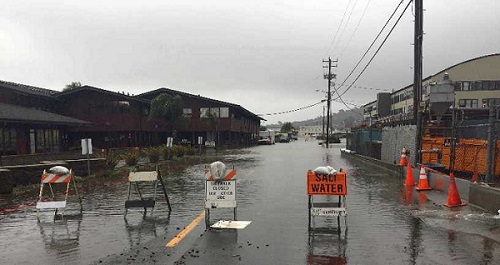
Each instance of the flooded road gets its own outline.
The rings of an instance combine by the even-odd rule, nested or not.
[[[446,194],[436,191],[420,193],[403,188],[401,179],[341,157],[339,149],[346,144],[334,145],[328,150],[317,145],[316,141],[301,141],[256,147],[228,152],[220,156],[194,162],[184,170],[164,168],[172,212],[168,213],[166,202],[161,197],[154,216],[143,218],[141,210],[130,210],[124,219],[124,203],[127,197],[127,178],[102,178],[103,183],[86,183],[83,189],[83,211],[81,216],[75,203],[65,212],[74,216],[68,220],[52,222],[50,213],[46,213],[38,225],[32,206],[11,213],[0,215],[0,264],[79,264],[100,263],[119,264],[126,263],[201,264],[500,264],[500,220],[489,214],[467,207],[451,210],[442,206],[440,202],[446,200]],[[204,207],[204,165],[219,159],[237,170],[237,186],[238,220],[253,221],[246,229],[235,231],[204,230],[204,226],[192,232],[194,239],[169,253],[165,244],[198,216]],[[347,219],[338,226],[337,218],[316,217],[314,231],[309,233],[305,172],[323,164],[348,172]],[[217,209],[211,213],[212,221],[232,218],[232,211]]]

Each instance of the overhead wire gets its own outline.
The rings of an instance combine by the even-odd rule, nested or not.
[[[326,55],[330,55],[331,51],[332,48],[337,36],[338,32],[339,32],[344,20],[344,19],[349,7],[352,0],[349,0],[348,4],[347,5],[338,28],[337,29],[331,42],[326,54],[322,57],[326,57]]]
[[[347,27],[348,23],[349,23],[352,16],[352,14],[357,4],[357,0],[354,0],[354,3],[350,11],[347,19],[345,23],[344,22],[344,26],[340,33],[339,38],[338,38],[336,43],[332,48],[332,52],[337,47],[341,40]]]
[[[334,87],[334,92],[338,95],[336,96],[338,97],[333,100],[339,99],[343,104],[345,106],[350,110],[359,114],[361,115],[363,114],[359,113],[348,106],[344,100],[342,99],[342,95],[343,95],[354,85],[371,63],[385,43],[402,17],[405,13],[409,6],[412,2],[412,0],[410,0],[388,33],[371,58],[362,70],[351,84],[342,94],[339,94],[338,89],[344,84],[347,79],[347,77],[344,81],[339,87]],[[399,4],[396,10],[399,9]]]
[[[401,0],[393,12],[385,23],[384,25],[375,38],[369,46],[362,56],[358,61],[354,67],[350,72],[348,75],[341,84],[340,86],[343,86],[354,72],[368,53],[371,49],[380,36],[387,26],[393,17],[396,13],[399,8],[404,1],[405,0]]]
[[[339,54],[338,58],[341,58],[343,55],[345,51],[354,37],[354,36],[358,29],[365,15],[369,5],[371,1],[372,0],[368,0],[363,12],[359,19],[357,24],[355,28],[343,49],[342,50]]]
[[[354,85],[371,63],[380,50],[384,45],[388,38],[391,34],[412,2],[414,0],[410,0],[396,21],[384,39],[363,69],[362,70],[351,84],[345,91],[340,94],[339,94],[337,89],[335,89],[335,91],[338,97],[336,98],[341,98],[341,96],[345,94]],[[344,84],[342,82],[341,86]]]
[[[278,112],[262,114],[256,114],[259,116],[272,116],[284,114],[295,112],[306,109],[313,107],[320,104],[324,102],[324,100],[322,100],[313,104],[308,105],[298,108],[290,110]]]

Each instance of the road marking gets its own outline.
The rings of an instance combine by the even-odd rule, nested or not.
[[[195,219],[178,234],[167,243],[166,247],[173,247],[180,243],[184,237],[186,237],[190,231],[194,229],[199,222],[203,219],[205,215],[205,211],[202,211],[199,216]]]

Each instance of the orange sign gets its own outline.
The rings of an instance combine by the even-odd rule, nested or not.
[[[308,195],[339,195],[337,196],[343,195],[343,196],[347,195],[346,175],[345,172],[339,172],[335,175],[326,175],[316,174],[311,171],[307,171],[307,191]]]

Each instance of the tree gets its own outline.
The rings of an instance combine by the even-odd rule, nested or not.
[[[287,133],[292,131],[293,129],[294,131],[294,127],[293,127],[291,122],[285,122],[284,124],[283,122],[282,128],[281,126],[280,132]]]
[[[71,83],[66,85],[64,89],[62,90],[65,91],[74,89],[79,88],[82,86],[80,82],[73,82]]]
[[[216,147],[218,146],[219,142],[219,134],[218,130],[219,116],[217,112],[210,110],[208,110],[205,115],[205,117],[202,117],[202,120],[208,124],[210,128],[214,131],[215,134],[217,139],[216,143]]]
[[[181,97],[177,95],[173,96],[168,94],[161,94],[151,101],[150,113],[149,117],[150,119],[155,118],[162,119],[171,124],[172,126],[172,136],[175,140],[176,135],[176,131],[181,125],[185,125],[186,120],[183,115],[182,108],[182,101]]]

